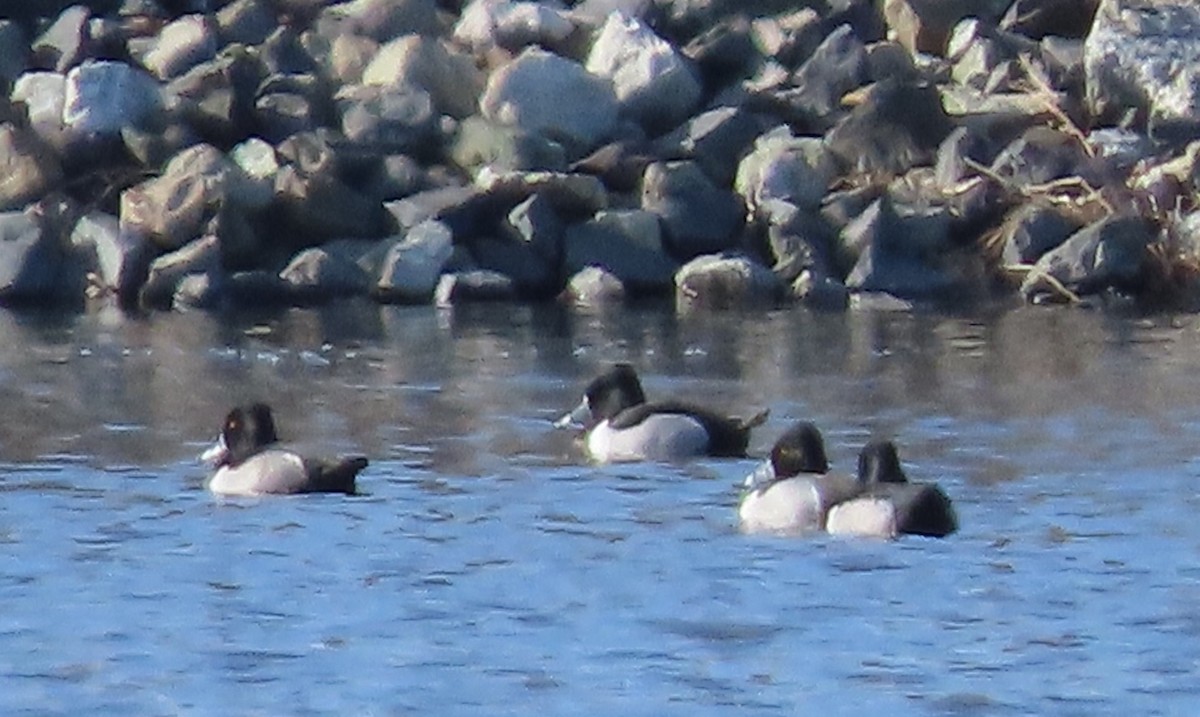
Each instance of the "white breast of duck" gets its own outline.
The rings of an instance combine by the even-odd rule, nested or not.
[[[600,462],[657,461],[668,461],[703,455],[707,452],[709,443],[708,433],[700,421],[684,413],[664,413],[651,415],[635,425],[614,430],[609,420],[600,421],[588,434],[586,440],[586,449],[593,459]]]

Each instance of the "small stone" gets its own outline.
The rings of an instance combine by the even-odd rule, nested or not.
[[[502,273],[486,270],[472,270],[441,275],[435,291],[434,301],[436,305],[446,307],[466,303],[510,301],[517,297],[513,281]]]
[[[584,268],[572,276],[564,293],[570,300],[580,305],[596,305],[621,302],[625,299],[626,292],[624,285],[621,280],[611,273],[598,266],[590,266]]]

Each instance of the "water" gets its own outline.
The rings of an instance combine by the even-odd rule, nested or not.
[[[47,714],[828,715],[1194,715],[1199,707],[1200,560],[1195,434],[1200,427],[1199,318],[1122,319],[1076,310],[1028,310],[971,319],[895,313],[674,314],[663,310],[581,315],[550,308],[345,308],[226,318],[190,314],[133,318],[0,315],[0,714]],[[650,395],[685,394],[744,414],[768,406],[772,417],[751,442],[756,456],[795,418],[813,419],[824,429],[835,467],[850,469],[857,448],[872,435],[895,437],[912,477],[939,481],[956,502],[963,530],[945,541],[910,538],[894,542],[740,536],[733,522],[738,483],[755,460],[597,467],[584,464],[569,435],[549,428],[599,366],[616,359],[636,362]],[[372,457],[357,495],[219,501],[203,491],[204,470],[195,460],[231,404],[248,399],[270,400],[286,437]]]

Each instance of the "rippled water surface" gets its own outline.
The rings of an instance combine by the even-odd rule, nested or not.
[[[635,310],[609,315],[510,307],[464,311],[350,306],[259,317],[0,316],[0,714],[859,715],[1194,715],[1200,712],[1200,461],[1200,318],[1127,319],[1075,310],[1027,310],[973,319],[894,313],[677,314]],[[741,536],[733,523],[738,484],[755,460],[599,467],[585,464],[571,436],[550,428],[597,369],[613,359],[634,361],[651,396],[681,395],[744,414],[768,406],[772,416],[751,443],[757,457],[792,420],[809,417],[824,430],[836,468],[850,469],[858,447],[874,434],[896,438],[912,477],[939,481],[956,502],[963,530],[945,541],[912,538],[891,542]],[[270,401],[285,437],[373,459],[360,479],[363,495],[218,501],[203,490],[204,470],[195,460],[230,405],[250,398]]]

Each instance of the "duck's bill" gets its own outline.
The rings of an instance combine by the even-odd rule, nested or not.
[[[746,477],[743,483],[744,489],[752,491],[764,487],[775,481],[776,477],[776,473],[770,460],[764,460]]]
[[[229,452],[223,435],[220,435],[215,443],[201,454],[200,461],[213,465],[220,465],[227,457]]]
[[[578,406],[558,419],[553,424],[555,428],[560,428],[581,427],[585,425],[585,421],[590,417],[590,409],[586,397],[585,397]]]

